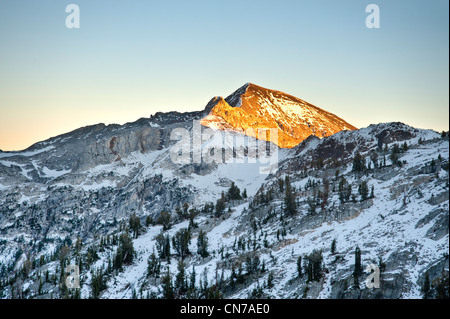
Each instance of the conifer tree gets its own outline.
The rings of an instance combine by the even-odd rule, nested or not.
[[[191,290],[195,290],[196,286],[196,275],[195,266],[193,265],[191,274],[190,275],[190,282],[189,289]]]
[[[162,277],[161,281],[163,293],[163,298],[166,299],[174,299],[174,290],[170,272],[168,267],[167,269],[167,273]]]
[[[149,257],[147,261],[148,266],[147,267],[147,276],[153,276],[156,278],[159,274],[159,263],[158,259],[155,254],[154,249],[152,253]]]
[[[354,282],[355,286],[359,286],[359,275],[360,277],[362,273],[361,256],[361,251],[359,247],[357,246],[356,245],[355,252],[355,265],[353,274],[354,278]]]
[[[365,170],[366,166],[364,157],[358,152],[357,151],[353,160],[352,171],[361,172]]]
[[[170,239],[169,235],[165,235],[161,232],[156,238],[156,247],[158,252],[161,259],[165,259],[170,260]]]
[[[298,276],[300,279],[303,275],[302,270],[302,258],[300,255],[297,259],[297,270]]]
[[[127,232],[125,232],[120,235],[119,240],[119,248],[118,248],[121,253],[123,263],[125,264],[129,264],[133,261],[134,253],[135,253],[132,240],[129,236]]]
[[[296,214],[297,210],[294,194],[293,194],[290,182],[289,176],[286,176],[285,179],[284,185],[285,190],[284,209],[285,213],[289,215],[292,215]]]
[[[407,141],[405,141],[402,146],[402,151],[405,152],[408,150],[408,146],[406,142]]]
[[[308,281],[319,281],[322,276],[322,269],[323,271],[322,265],[323,259],[322,252],[323,251],[314,249],[312,253],[306,256],[305,261],[305,265],[304,266],[308,277]]]
[[[182,259],[190,253],[189,250],[189,246],[191,238],[191,236],[190,232],[187,228],[183,228],[181,229],[175,233],[175,235],[172,239],[172,243],[173,247],[176,251],[179,257],[183,258]]]
[[[140,223],[140,219],[134,214],[133,213],[130,217],[129,222],[130,229],[132,230],[134,234],[134,238],[137,238],[139,235],[139,230],[141,226]]]
[[[228,191],[228,198],[232,200],[238,200],[242,199],[241,195],[240,194],[240,189],[235,185],[235,181],[234,183],[233,181]]]
[[[187,290],[185,278],[185,268],[184,264],[182,260],[181,259],[178,263],[178,269],[177,267],[178,272],[175,279],[175,283],[174,287],[176,290],[178,295],[184,294]]]
[[[220,217],[224,211],[225,209],[226,203],[226,199],[224,194],[222,191],[221,196],[222,197],[218,199],[216,203],[215,211],[215,215],[216,217]]]
[[[359,185],[358,191],[361,196],[361,200],[363,201],[367,199],[368,197],[369,191],[368,186],[366,181],[362,181]]]
[[[197,241],[197,253],[203,258],[205,258],[209,256],[208,249],[208,238],[204,232],[202,231],[204,230],[200,230]]]
[[[431,285],[430,283],[429,272],[427,271],[426,270],[424,282],[422,288],[423,299],[430,299],[431,295]]]
[[[269,288],[269,289],[273,287],[273,284],[274,276],[272,272],[270,272],[268,276],[267,283],[267,288]]]
[[[331,254],[335,254],[336,252],[336,239],[333,239],[331,246]]]

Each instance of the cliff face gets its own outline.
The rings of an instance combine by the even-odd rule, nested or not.
[[[285,148],[292,148],[311,135],[322,137],[330,136],[342,130],[355,130],[355,127],[333,114],[295,97],[279,91],[267,89],[250,83],[240,88],[225,99],[216,96],[208,105],[215,104],[208,115],[202,119],[201,124],[215,129],[245,131],[245,134],[256,137],[254,130],[265,128],[278,130],[278,141],[274,142],[279,146]],[[266,140],[270,138],[264,134],[261,138]]]

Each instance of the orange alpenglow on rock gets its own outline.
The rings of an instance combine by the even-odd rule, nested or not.
[[[260,136],[254,136],[258,129],[278,129],[278,141],[273,141],[280,147],[291,148],[297,145],[309,136],[314,135],[320,138],[332,135],[343,130],[354,130],[358,129],[335,115],[298,98],[282,92],[261,87],[251,83],[247,83],[225,99],[218,97],[213,98],[208,104],[210,111],[208,115],[201,120],[201,124],[214,129],[238,131],[265,140],[270,140],[268,133]]]

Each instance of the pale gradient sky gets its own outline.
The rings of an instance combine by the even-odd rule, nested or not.
[[[415,1],[407,0],[282,1],[227,1],[209,0],[202,1],[42,0],[0,0],[0,150],[21,150],[34,143],[83,126],[99,123],[125,123],[162,111],[182,111],[201,110],[214,95],[226,96],[247,82],[286,92],[334,113],[357,127],[363,127],[373,123],[400,121],[419,128],[430,128],[439,131],[449,129],[449,0]],[[371,3],[379,4],[381,14],[381,29],[367,29],[365,7]],[[66,29],[66,6],[72,2],[80,6],[81,29]]]

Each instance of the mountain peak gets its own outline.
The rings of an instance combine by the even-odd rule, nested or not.
[[[225,98],[213,99],[207,104],[208,115],[202,119],[201,124],[213,128],[223,130],[245,130],[249,128],[257,129],[266,128],[274,128],[278,130],[278,146],[288,148],[294,147],[309,136],[314,135],[322,138],[343,130],[355,130],[355,127],[333,114],[296,97],[280,91],[265,88],[252,83],[247,83]]]

